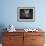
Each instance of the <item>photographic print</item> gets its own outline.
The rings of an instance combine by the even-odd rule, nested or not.
[[[17,21],[19,21],[28,22],[29,20],[29,22],[34,21],[35,21],[35,11],[34,13],[35,9],[34,7],[18,7],[17,10]]]

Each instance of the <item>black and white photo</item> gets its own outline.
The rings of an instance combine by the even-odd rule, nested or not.
[[[31,21],[29,22],[34,21],[35,15],[34,11],[34,7],[18,7],[17,11],[18,9],[17,14],[17,20],[20,21],[26,21],[24,22],[29,21]]]

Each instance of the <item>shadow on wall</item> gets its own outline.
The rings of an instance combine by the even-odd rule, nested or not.
[[[7,28],[5,26],[4,24],[0,24],[0,43],[2,43],[2,38],[3,34],[1,33],[6,32],[6,29],[4,31],[4,28]]]

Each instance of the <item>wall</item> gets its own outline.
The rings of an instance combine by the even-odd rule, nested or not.
[[[46,20],[46,4],[45,6],[46,2],[45,0],[44,1],[42,0],[43,1],[39,0],[1,0],[1,9],[0,22],[0,26],[2,24],[6,26],[10,24],[12,24],[17,28],[27,28],[31,27],[29,28],[34,27],[41,27],[46,28],[46,21],[43,20]],[[22,6],[29,7],[33,7],[31,6],[35,7],[35,22],[17,22],[17,7],[24,7]]]
[[[46,0],[0,0],[0,28],[1,26],[0,30],[0,32],[3,26],[3,28],[9,26],[7,25],[12,24],[17,28],[21,28],[19,29],[23,28],[21,29],[26,28],[32,28],[30,27],[35,28],[39,27],[42,28],[46,33],[46,7],[45,3],[46,5]],[[23,7],[21,6],[28,7],[33,7],[31,6],[35,7],[35,22],[17,22],[17,7]]]
[[[1,0],[1,11],[0,20],[0,24],[2,24],[6,26],[10,24],[16,25],[14,26],[17,28],[23,28],[36,27],[41,27],[46,28],[46,21],[45,23],[46,17],[46,4],[45,6],[46,2],[45,0],[40,1],[42,0],[30,0],[32,1],[28,0]],[[35,22],[17,22],[17,7],[23,7],[21,6],[29,7],[33,7],[31,6],[35,7]]]

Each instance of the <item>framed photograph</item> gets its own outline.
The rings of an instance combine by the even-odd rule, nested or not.
[[[18,7],[17,10],[17,21],[26,22],[34,22],[35,20],[35,7]]]

